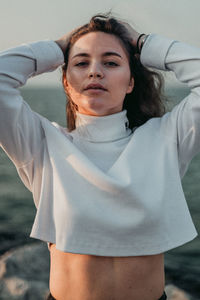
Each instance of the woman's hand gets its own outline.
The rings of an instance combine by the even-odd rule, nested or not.
[[[126,28],[129,33],[132,43],[132,44],[135,48],[137,47],[137,43],[138,39],[141,34],[141,33],[138,32],[134,29],[127,23],[125,22],[121,22]],[[138,48],[140,49],[142,41],[146,36],[145,34],[139,41],[139,43]]]
[[[129,33],[133,46],[136,47],[138,38],[140,35],[140,33],[139,33],[134,29],[127,23],[126,22],[122,22],[122,23],[126,28]]]
[[[76,28],[70,32],[64,35],[57,40],[55,40],[55,41],[61,49],[63,52],[64,53],[65,53],[67,46],[69,42],[70,38],[72,35],[72,34],[76,32],[81,27],[77,27],[79,28]]]
[[[66,34],[58,39],[59,40],[55,40],[55,41],[61,49],[63,51],[63,55],[65,53],[67,46],[71,35],[71,31],[70,33]]]

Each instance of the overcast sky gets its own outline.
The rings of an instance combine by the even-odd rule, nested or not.
[[[101,12],[106,12],[111,9],[118,16],[127,20],[140,32],[150,33],[152,32],[161,34],[171,38],[177,39],[200,47],[200,0],[106,0],[31,0],[0,0],[0,50],[19,45],[19,44],[34,41],[45,39],[56,39],[74,28],[87,22],[92,15]],[[51,74],[39,76],[39,78],[31,79],[32,83],[52,84],[59,84],[60,76],[58,72],[54,72]]]

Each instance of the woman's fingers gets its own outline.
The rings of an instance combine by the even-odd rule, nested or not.
[[[59,45],[59,46],[63,52],[64,53],[65,53],[67,46],[72,35],[80,29],[82,27],[78,27],[74,29],[68,33],[64,35],[57,40],[54,41]]]
[[[139,33],[129,24],[123,21],[121,21],[122,25],[124,25],[128,32],[130,36],[133,46],[136,47],[138,38],[140,35],[140,33]]]

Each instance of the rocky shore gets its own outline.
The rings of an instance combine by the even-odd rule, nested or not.
[[[7,252],[1,256],[0,261],[0,300],[44,300],[48,293],[49,264],[49,255],[48,250],[46,244],[42,243],[35,243],[31,245],[26,245]]]
[[[26,245],[13,250],[8,251],[0,257],[0,300],[44,300],[49,292],[48,286],[49,282],[49,252],[46,243],[35,243],[31,245]],[[197,298],[193,297],[182,290],[178,288],[173,285],[168,277],[167,280],[165,290],[167,294],[169,300],[197,300]]]

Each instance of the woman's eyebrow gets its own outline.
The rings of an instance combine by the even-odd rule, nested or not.
[[[103,57],[110,56],[116,56],[122,58],[121,55],[116,52],[106,52],[102,54]],[[79,53],[73,56],[72,59],[78,57],[89,57],[91,56],[87,53],[81,52],[83,53]]]
[[[118,57],[122,58],[121,55],[115,52],[106,52],[102,55],[105,56],[118,56]]]

